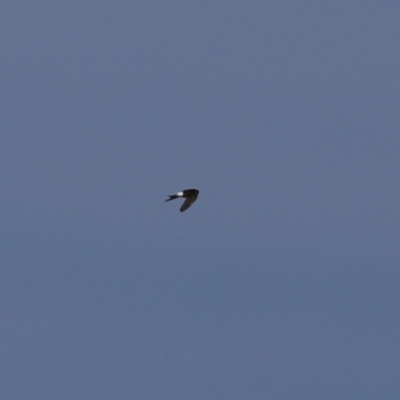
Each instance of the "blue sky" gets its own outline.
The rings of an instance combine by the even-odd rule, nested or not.
[[[337,1],[329,5],[318,1],[249,2],[115,1],[24,2],[3,1],[1,16],[2,44],[0,166],[0,213],[1,395],[2,399],[319,399],[398,399],[400,395],[399,292],[400,237],[399,162],[400,57],[399,4],[393,1]],[[185,213],[179,213],[180,202],[163,203],[168,194],[190,187],[200,188],[199,200]]]

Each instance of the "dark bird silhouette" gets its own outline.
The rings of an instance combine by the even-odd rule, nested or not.
[[[164,201],[169,201],[173,200],[177,198],[185,198],[185,200],[182,205],[180,209],[181,213],[182,212],[189,208],[196,200],[199,194],[199,190],[197,189],[187,189],[172,195],[169,195],[169,198]]]

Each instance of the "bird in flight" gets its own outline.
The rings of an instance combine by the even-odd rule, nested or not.
[[[185,200],[182,205],[180,209],[181,213],[187,209],[195,202],[197,198],[199,193],[199,189],[187,189],[172,195],[169,195],[169,198],[164,201],[169,201],[173,200],[177,198],[185,198]]]

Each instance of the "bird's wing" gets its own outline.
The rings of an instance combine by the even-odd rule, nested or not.
[[[191,197],[187,197],[181,207],[180,210],[182,212],[189,208],[194,202],[196,200],[197,196],[195,197],[189,196]]]

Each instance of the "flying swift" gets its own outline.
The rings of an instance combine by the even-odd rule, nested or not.
[[[179,198],[185,198],[185,200],[182,205],[180,209],[181,213],[182,212],[188,209],[196,200],[199,194],[199,190],[197,189],[187,189],[172,195],[169,195],[169,198],[164,201],[170,201]]]

